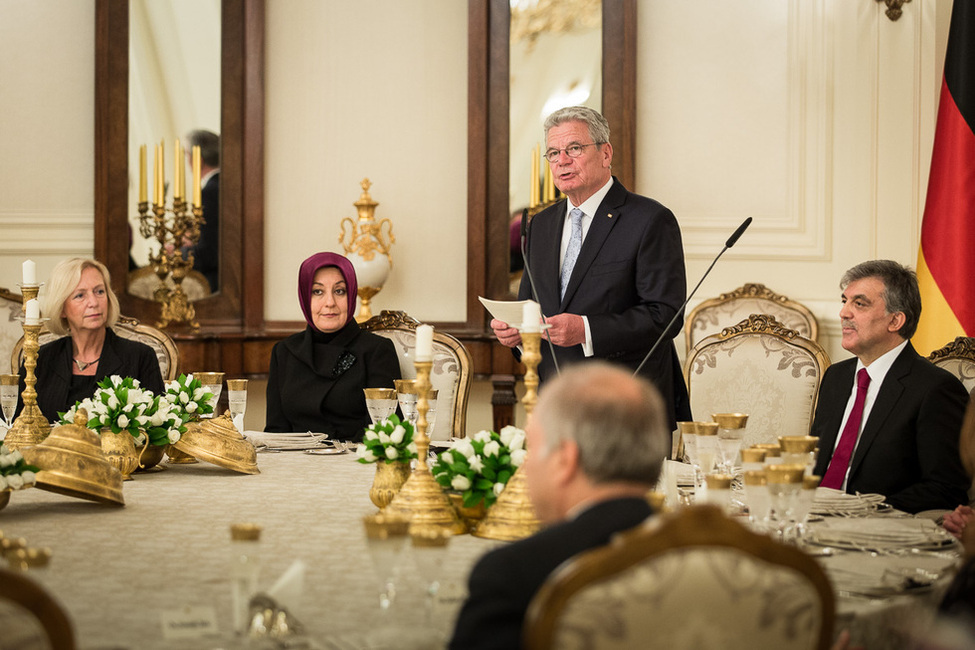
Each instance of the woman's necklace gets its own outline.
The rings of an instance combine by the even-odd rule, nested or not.
[[[85,362],[78,359],[77,358],[73,359],[74,362],[78,368],[79,372],[83,372],[90,366],[98,362],[100,357],[93,360]]]

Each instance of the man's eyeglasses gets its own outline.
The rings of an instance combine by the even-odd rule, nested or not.
[[[577,158],[582,155],[585,147],[592,146],[597,146],[603,144],[603,142],[593,142],[595,143],[581,144],[572,144],[562,149],[550,149],[545,152],[544,156],[550,163],[554,163],[558,161],[561,153],[564,152],[571,158]]]

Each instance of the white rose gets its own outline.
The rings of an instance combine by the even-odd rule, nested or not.
[[[379,441],[384,445],[391,444],[391,439],[390,435],[383,431],[378,432]]]
[[[200,401],[208,391],[205,387],[201,386],[194,391],[193,398],[196,401]]]
[[[161,410],[157,410],[151,417],[148,422],[154,427],[158,427],[162,425],[166,420],[164,412]]]
[[[493,490],[495,497],[500,496],[506,485],[500,482],[498,482],[493,485]]]
[[[483,471],[483,462],[480,457],[475,456],[469,459],[469,464],[472,470],[479,473]]]
[[[356,450],[357,457],[368,462],[373,462],[377,460],[377,458],[373,452],[369,448],[362,444],[359,444]]]
[[[119,406],[119,402],[116,396],[113,393],[109,398],[106,404],[110,409],[117,409]]]
[[[473,435],[473,440],[480,442],[489,442],[492,438],[491,433],[486,430],[482,430]]]
[[[364,436],[365,440],[378,440],[379,436],[377,432],[371,429],[367,429]]]
[[[394,447],[387,447],[385,450],[385,454],[388,459],[393,460],[397,459],[399,454],[398,450]]]
[[[510,446],[512,440],[517,432],[521,431],[520,429],[511,425],[509,425],[504,427],[500,430],[499,435],[503,444]]]
[[[527,451],[523,449],[518,449],[511,452],[511,461],[512,465],[516,467],[520,467],[524,461]]]
[[[4,468],[12,466],[14,462],[9,454],[7,455],[0,456],[0,468]]]
[[[493,440],[485,444],[483,452],[485,456],[498,456],[500,452],[500,442]]]
[[[115,374],[110,376],[110,380],[113,386],[117,386],[122,383],[122,379],[119,375]]]
[[[516,450],[520,450],[524,448],[525,442],[526,437],[524,432],[520,430],[514,434],[508,446],[512,451]]]
[[[417,455],[417,447],[415,442],[411,442],[407,447],[408,452],[413,455]]]
[[[455,490],[459,491],[463,491],[468,490],[471,486],[471,481],[467,477],[462,475],[459,475],[454,477],[451,481],[451,487]]]
[[[196,412],[198,407],[196,403],[197,402],[190,402],[190,403],[186,405],[185,409],[188,413],[192,413]]]
[[[28,470],[25,471],[20,474],[23,480],[25,485],[33,485],[36,481],[36,476],[35,472]]]
[[[456,441],[453,448],[467,458],[473,457],[476,453],[472,444],[469,439],[463,439]]]
[[[14,490],[23,488],[24,484],[24,480],[20,474],[13,474],[6,476],[7,486]]]
[[[140,381],[139,379],[133,378],[132,382],[134,387],[139,388],[140,386]]]
[[[174,444],[180,440],[182,434],[177,430],[170,430],[168,433],[169,444]]]
[[[390,435],[392,442],[396,444],[400,444],[403,440],[405,433],[405,429],[401,425],[397,425],[394,429]]]
[[[179,394],[179,399],[180,403],[185,404],[189,402],[190,398],[186,391],[181,391]]]
[[[124,414],[120,414],[117,421],[120,428],[126,428],[129,423],[129,418]]]

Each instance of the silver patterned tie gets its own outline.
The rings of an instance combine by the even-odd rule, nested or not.
[[[560,298],[563,298],[582,245],[582,219],[584,214],[579,208],[575,208],[568,214],[572,220],[572,228],[570,238],[564,258],[560,276]]]

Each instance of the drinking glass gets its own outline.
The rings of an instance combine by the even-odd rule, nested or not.
[[[760,531],[764,531],[768,524],[770,505],[770,499],[765,470],[753,470],[745,469],[743,476],[745,502],[749,511],[749,522]]]
[[[428,396],[428,409],[426,415],[427,424],[426,433],[428,437],[432,439],[437,412],[437,402],[438,390],[430,389]]]
[[[243,433],[243,415],[245,414],[247,401],[247,379],[227,379],[228,399],[228,404],[232,419],[239,430]]]
[[[707,485],[707,497],[706,502],[721,507],[725,514],[731,515],[734,510],[732,500],[732,475],[715,473],[705,476],[705,481]]]
[[[719,413],[712,415],[712,420],[718,424],[718,455],[720,462],[721,471],[731,475],[741,447],[748,415],[740,413]]]
[[[822,478],[815,475],[807,474],[803,477],[801,488],[798,494],[793,514],[795,544],[802,545],[806,531],[806,524],[815,499],[816,491]]]
[[[766,455],[766,450],[752,447],[753,448],[741,449],[742,467],[743,471],[760,470],[764,469],[764,463]]]
[[[396,388],[398,402],[404,419],[408,421],[415,427],[418,414],[417,409],[417,400],[418,396],[415,384],[415,380],[404,380],[394,380]]]
[[[220,372],[200,372],[193,374],[195,378],[199,379],[201,383],[208,392],[213,393],[209,403],[213,409],[212,413],[201,415],[201,418],[211,418],[217,415],[216,411],[223,385],[224,373]]]
[[[364,392],[367,409],[373,424],[381,422],[385,420],[395,412],[398,403],[396,390],[389,388],[364,388]]]
[[[681,438],[681,443],[683,450],[683,458],[675,458],[676,461],[686,460],[689,464],[694,465],[694,451],[697,432],[696,422],[690,421],[677,422]]]
[[[806,475],[810,475],[815,467],[818,438],[813,436],[779,436],[779,444],[781,448],[781,456],[783,464],[796,464],[806,466]]]
[[[695,451],[694,455],[697,461],[696,467],[700,468],[702,474],[706,476],[714,471],[715,465],[718,455],[718,427],[717,423],[711,422],[699,422],[697,428],[697,433],[695,441]]]
[[[805,467],[801,465],[773,464],[766,466],[766,475],[771,508],[770,519],[778,536],[784,538],[787,530],[794,518],[798,505],[798,497],[801,490]]]
[[[8,429],[11,427],[18,400],[19,390],[19,375],[13,374],[2,374],[0,377],[0,407],[2,411],[5,424]]]
[[[436,619],[433,615],[439,588],[439,578],[445,559],[447,546],[451,537],[450,532],[442,528],[424,528],[411,531],[412,553],[420,577],[426,586],[426,623],[428,627]]]
[[[397,566],[409,529],[409,520],[380,513],[363,517],[363,522],[371,563],[380,583],[380,609],[384,611],[389,609],[395,598],[395,575]]]

